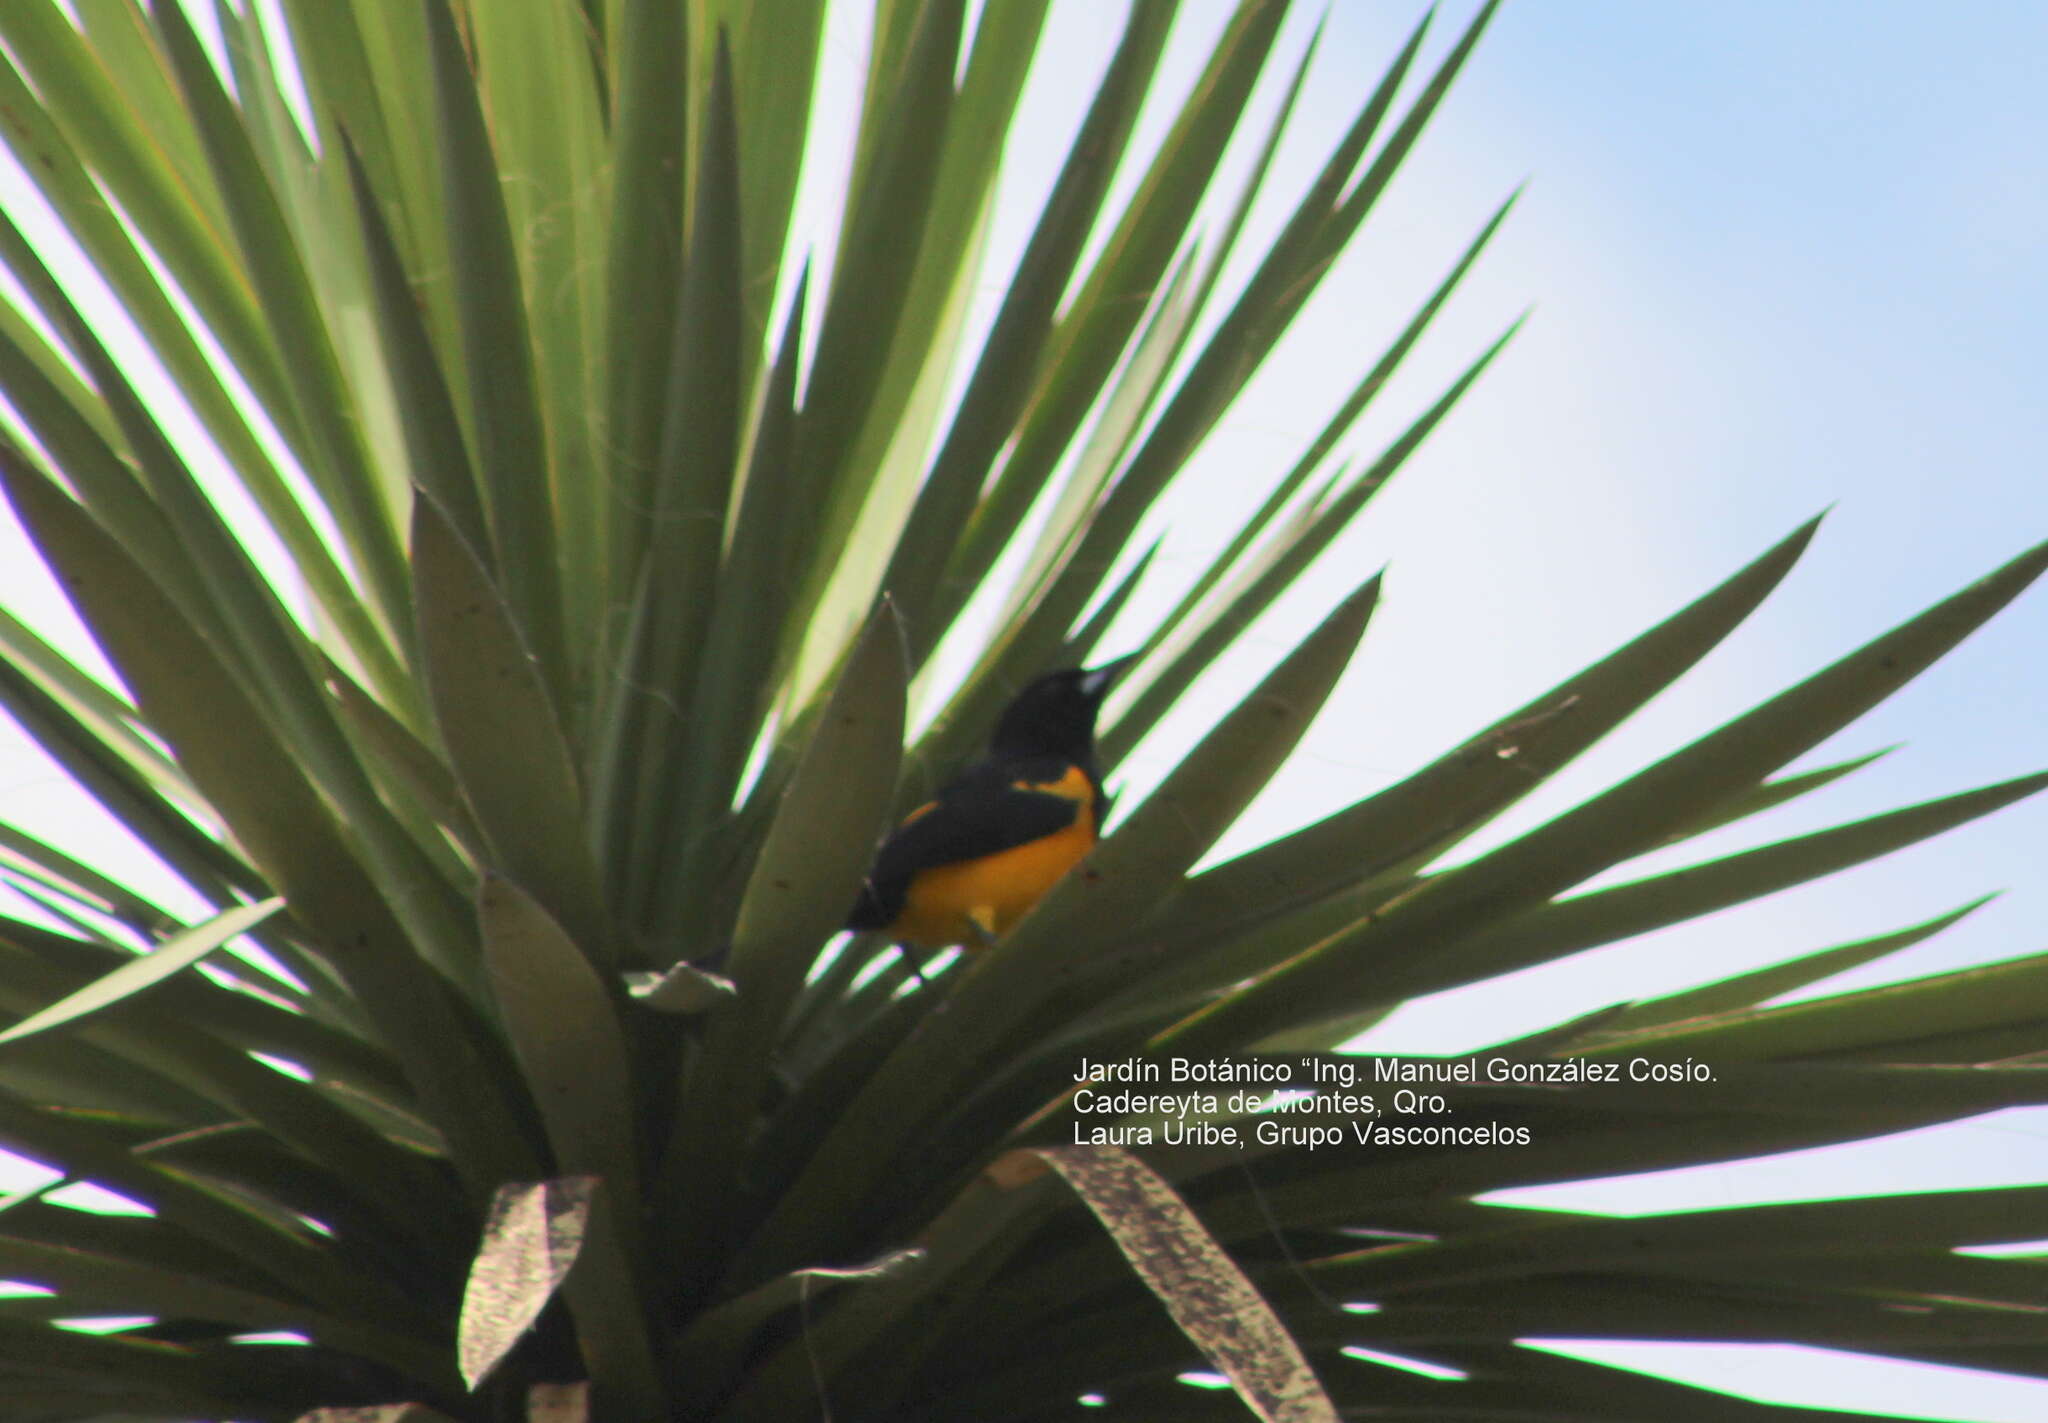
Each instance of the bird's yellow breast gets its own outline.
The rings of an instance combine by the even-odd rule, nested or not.
[[[904,908],[890,931],[899,940],[929,950],[960,944],[976,948],[1003,934],[1092,849],[1098,836],[1094,810],[1095,789],[1077,766],[1053,783],[1016,782],[1017,789],[1055,795],[1077,802],[1073,822],[1050,835],[982,858],[932,867],[917,874],[908,887]]]

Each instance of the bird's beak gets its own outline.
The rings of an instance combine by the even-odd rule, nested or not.
[[[1079,681],[1078,687],[1083,695],[1090,698],[1098,699],[1105,695],[1126,670],[1138,660],[1141,654],[1133,653],[1103,664],[1086,672]]]

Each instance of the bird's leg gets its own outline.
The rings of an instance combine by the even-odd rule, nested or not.
[[[929,989],[930,983],[923,971],[923,963],[908,944],[900,941],[893,944],[898,954],[922,987]]]

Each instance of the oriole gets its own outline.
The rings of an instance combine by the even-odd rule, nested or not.
[[[1094,726],[1099,703],[1132,658],[1126,657],[1091,670],[1067,669],[1040,676],[1019,693],[998,719],[987,751],[904,819],[882,843],[846,924],[851,929],[886,932],[899,944],[930,950],[956,945],[982,947],[1004,933],[1094,846],[1107,806],[1096,761]]]

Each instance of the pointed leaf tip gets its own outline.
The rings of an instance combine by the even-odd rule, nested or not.
[[[0,1044],[20,1040],[113,1006],[162,982],[174,974],[192,966],[240,934],[256,926],[283,907],[285,900],[274,896],[257,903],[229,909],[200,924],[187,928],[154,948],[0,1032]]]

